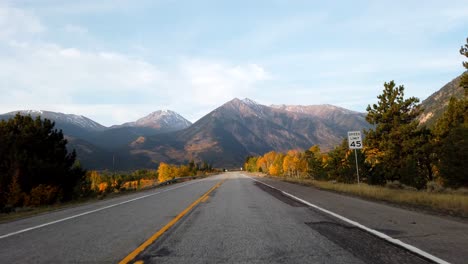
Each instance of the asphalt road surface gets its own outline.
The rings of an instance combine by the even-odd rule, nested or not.
[[[117,263],[123,260],[138,263],[432,263],[420,256],[375,236],[350,224],[290,198],[273,189],[239,173],[227,173],[203,179],[187,182],[45,214],[0,225],[0,263]]]

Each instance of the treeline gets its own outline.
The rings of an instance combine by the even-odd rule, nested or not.
[[[206,162],[196,163],[192,160],[186,165],[173,165],[162,162],[159,164],[158,173],[158,182],[162,182],[173,179],[178,177],[193,176],[201,176],[214,171],[212,165]]]
[[[432,130],[423,127],[419,127],[417,118],[421,110],[416,98],[403,99],[404,86],[398,86],[392,81],[384,85],[384,90],[378,103],[368,107],[366,119],[375,127],[364,132],[364,149],[357,151],[359,172],[361,179],[369,184],[382,185],[389,183],[399,183],[419,189],[435,184],[453,188],[468,187],[468,142],[468,105],[466,99],[451,99],[447,110]],[[349,149],[347,139],[343,139],[342,143],[327,153],[323,153],[317,145],[305,151],[291,150],[286,153],[269,152],[262,156],[247,158],[244,167],[248,172],[262,172],[275,176],[302,178],[312,178],[320,180],[332,180],[348,183],[357,182],[355,152]]]
[[[110,193],[117,192],[122,192],[132,190],[138,190],[156,184],[158,179],[158,170],[149,170],[143,169],[141,170],[137,170],[133,172],[128,172],[88,171],[86,175],[86,196],[91,196]]]
[[[378,96],[378,103],[368,106],[366,120],[373,125],[372,129],[364,131],[364,149],[357,152],[359,172],[364,181],[370,184],[381,185],[389,183],[396,184],[402,184],[419,189],[427,187],[442,186],[453,188],[468,187],[468,75],[466,71],[462,77],[460,85],[464,88],[464,97],[460,99],[451,98],[446,111],[433,128],[429,129],[419,125],[418,117],[422,111],[419,100],[413,97],[404,98],[404,85],[397,86],[393,80],[385,84],[382,94]],[[297,177],[309,177],[322,180],[333,180],[350,183],[357,179],[354,152],[348,149],[348,144],[345,138],[341,144],[327,153],[322,153],[317,145],[304,152],[298,151],[291,151],[284,153],[271,152],[259,157],[250,157],[246,160],[245,169],[252,172],[264,172],[274,176]],[[459,52],[468,58],[468,38],[467,43]],[[468,70],[468,62],[463,62],[464,67]]]
[[[34,119],[30,116],[23,116],[18,113],[14,118],[0,121],[0,212],[9,212],[21,207],[32,207],[44,205],[49,205],[81,198],[86,198],[109,193],[136,190],[157,184],[177,177],[192,176],[199,176],[213,171],[212,165],[206,162],[197,163],[192,161],[185,165],[172,165],[165,163],[160,163],[158,168],[153,170],[138,170],[131,172],[87,171],[82,169],[74,151],[68,152],[66,147],[67,143],[61,130],[54,129],[54,122],[38,117]]]
[[[0,121],[0,211],[8,211],[15,207],[28,206],[34,206],[70,200],[81,195],[81,188],[85,178],[85,172],[76,160],[76,155],[74,151],[69,153],[66,148],[67,141],[64,137],[62,131],[54,130],[54,122],[39,117],[35,119],[17,114],[14,118]]]
[[[132,190],[137,190],[148,187],[154,186],[160,183],[180,177],[193,176],[202,176],[214,171],[211,165],[205,162],[198,163],[191,161],[185,165],[174,165],[161,162],[158,168],[153,170],[137,170],[133,172],[117,172],[117,173],[106,171],[89,171],[86,175],[85,186],[84,190],[88,196],[98,195],[117,192],[122,192]]]

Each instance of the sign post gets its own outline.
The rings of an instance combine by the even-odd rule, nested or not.
[[[358,164],[357,153],[357,149],[362,149],[363,147],[361,135],[361,132],[359,131],[348,131],[348,139],[349,149],[354,149],[355,155],[356,164],[357,176],[357,181],[358,185],[360,183],[359,174]]]

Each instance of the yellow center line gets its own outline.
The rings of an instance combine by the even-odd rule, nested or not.
[[[226,181],[225,179],[218,183],[209,190],[185,209],[178,215],[162,228],[154,234],[148,239],[122,260],[118,264],[126,264],[132,261],[138,254],[142,252],[150,245],[155,241],[163,234],[179,221],[180,219],[194,208],[198,204],[203,200],[207,198],[212,191],[213,191]]]
[[[205,197],[200,201],[204,203],[205,202],[209,199],[210,196],[209,195]]]

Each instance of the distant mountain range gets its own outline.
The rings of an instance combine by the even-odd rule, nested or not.
[[[79,158],[86,167],[99,169],[112,168],[112,157],[114,156],[116,169],[153,168],[161,161],[179,163],[191,160],[210,162],[219,167],[241,166],[246,156],[262,154],[270,150],[285,151],[292,149],[306,149],[318,143],[323,149],[331,148],[340,142],[348,130],[361,130],[370,126],[365,120],[365,114],[330,105],[304,106],[275,105],[269,106],[261,105],[250,99],[233,99],[208,114],[193,124],[175,112],[168,110],[154,112],[136,121],[109,127],[105,127],[85,117],[44,111],[33,111],[27,110],[11,112],[0,116],[3,120],[9,118],[19,112],[24,115],[41,116],[55,121],[57,127],[63,130],[69,142],[69,147],[77,150]]]
[[[241,100],[236,98],[226,103],[205,116],[186,129],[171,133],[139,138],[127,147],[129,153],[143,154],[153,161],[165,160],[171,162],[175,162],[183,160],[202,160],[210,162],[217,166],[236,167],[241,166],[247,155],[258,155],[272,150],[281,151],[286,151],[290,149],[306,149],[316,144],[320,145],[323,149],[329,149],[341,142],[348,130],[361,130],[369,127],[364,114],[329,105],[321,106],[265,106],[248,99]]]
[[[80,115],[66,114],[48,111],[24,110],[19,110],[0,115],[0,119],[8,119],[19,113],[23,115],[30,115],[34,118],[38,116],[49,119],[55,122],[57,128],[62,129],[69,143],[68,145],[69,149],[76,149],[80,161],[88,168],[94,168],[101,169],[112,168],[112,160],[114,155],[121,161],[118,165],[123,169],[143,166],[148,163],[144,157],[135,157],[127,153],[123,153],[121,149],[140,136],[146,136],[175,131],[186,128],[192,124],[190,122],[175,112],[168,110],[156,111],[134,122],[127,123],[110,127],[106,127],[86,117]]]
[[[317,144],[324,150],[331,149],[346,137],[347,131],[368,129],[370,126],[365,119],[365,114],[330,105],[277,105],[265,106],[247,98],[242,100],[236,98],[217,108],[193,124],[174,111],[166,110],[154,112],[133,122],[106,127],[84,116],[43,111],[21,110],[0,115],[0,119],[9,119],[18,112],[24,115],[39,116],[55,121],[57,128],[62,129],[69,142],[69,149],[75,149],[82,164],[89,169],[111,169],[115,158],[115,170],[127,170],[139,168],[155,168],[159,162],[181,163],[191,160],[209,162],[218,167],[240,167],[247,156],[263,154],[271,150],[282,151],[293,149],[305,149]],[[463,97],[463,90],[459,85],[459,76],[421,103],[425,110],[420,117],[421,124],[432,125],[443,112],[451,96]]]

